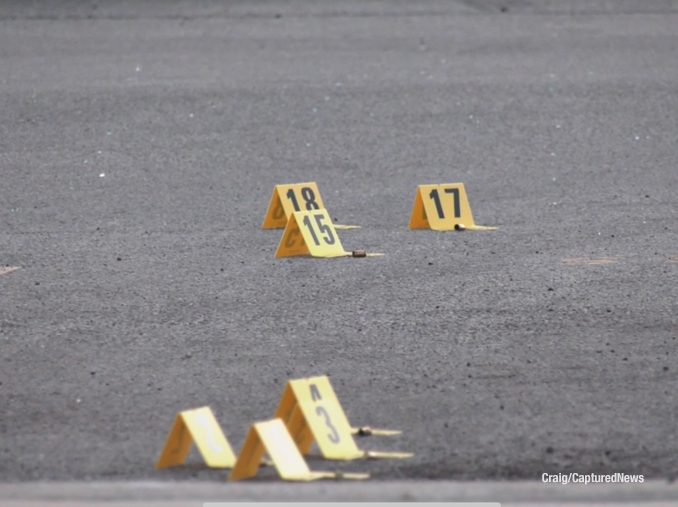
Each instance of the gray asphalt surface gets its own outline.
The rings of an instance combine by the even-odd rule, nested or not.
[[[639,485],[601,484],[544,485],[528,481],[477,481],[463,482],[418,480],[414,481],[373,481],[353,484],[326,482],[317,482],[302,485],[278,482],[265,483],[251,482],[230,483],[204,482],[138,482],[40,483],[0,484],[0,497],[3,507],[82,507],[86,506],[119,507],[134,505],[141,507],[178,506],[202,506],[202,502],[249,502],[253,501],[302,502],[497,502],[500,498],[502,507],[535,507],[545,505],[549,507],[610,507],[616,505],[627,507],[675,507],[678,490],[678,483],[668,484],[664,481],[649,481]]]
[[[3,2],[0,6],[0,265],[22,268],[0,277],[0,481],[127,479],[222,481],[225,472],[204,469],[194,453],[189,467],[157,472],[152,469],[177,411],[210,404],[236,451],[252,422],[272,416],[287,379],[328,374],[352,424],[404,429],[398,439],[360,439],[363,449],[414,451],[413,460],[339,464],[310,460],[311,468],[368,471],[378,479],[538,479],[543,472],[624,473],[669,480],[678,474],[677,313],[678,247],[676,189],[678,185],[678,2],[606,1],[312,2],[145,2]],[[387,253],[376,259],[273,259],[282,232],[260,230],[274,184],[316,181],[333,220],[364,227],[339,233],[345,248]],[[464,181],[477,224],[500,226],[496,232],[439,233],[406,229],[417,184]],[[609,263],[592,266],[582,259],[602,259]]]

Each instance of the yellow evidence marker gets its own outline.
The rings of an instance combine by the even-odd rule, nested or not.
[[[369,478],[369,474],[325,472],[311,471],[295,444],[286,427],[281,419],[274,419],[266,422],[255,423],[250,429],[236,463],[229,476],[229,482],[251,478],[256,476],[265,453],[269,456],[281,479],[288,481],[311,481],[321,479],[343,479],[360,480]]]
[[[316,183],[312,182],[307,183],[276,185],[274,188],[273,193],[263,225],[261,229],[279,229],[285,227],[293,212],[304,211],[311,211],[325,208],[323,203]],[[334,227],[340,230],[359,229],[361,226],[335,224]]]
[[[477,226],[474,222],[471,210],[463,183],[453,184],[423,185],[418,186],[413,209],[409,225],[409,229],[430,229],[438,231],[463,230],[496,230],[496,227]]]
[[[284,421],[294,441],[302,455],[308,454],[315,440],[324,459],[339,460],[374,459],[385,459],[389,458],[400,459],[412,457],[412,453],[397,453],[373,451],[365,451],[358,448],[353,438],[356,433],[350,425],[327,376],[288,381],[275,416]],[[381,430],[386,434],[398,434],[387,430]],[[380,430],[372,430],[374,434]]]
[[[285,228],[275,256],[277,258],[308,255],[321,258],[352,257],[362,256],[367,257],[379,256],[384,254],[369,254],[362,251],[360,256],[353,252],[345,252],[326,209],[318,210],[292,213]]]
[[[281,418],[285,421],[288,421],[297,402],[293,386],[304,383],[305,382],[309,384],[309,389],[312,393],[312,397],[325,399],[332,403],[336,404],[344,412],[327,375],[294,380],[288,382],[285,389],[277,410],[275,416]],[[380,436],[385,437],[402,435],[402,431],[398,430],[382,429],[372,428],[368,426],[351,427],[351,434],[357,436]]]
[[[177,466],[183,464],[190,451],[191,444],[195,442],[197,448],[209,468],[232,468],[236,462],[236,457],[230,445],[220,427],[210,407],[206,406],[196,409],[183,411],[178,414],[168,436],[167,440],[156,465],[156,470]]]

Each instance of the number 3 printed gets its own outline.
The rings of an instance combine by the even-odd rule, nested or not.
[[[332,443],[337,444],[339,443],[340,439],[339,435],[335,427],[332,425],[330,417],[324,407],[318,406],[316,409],[316,414],[324,417],[324,421],[327,428],[332,432],[328,434],[328,438]]]

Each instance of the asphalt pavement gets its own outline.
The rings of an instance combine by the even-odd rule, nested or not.
[[[235,507],[243,502],[281,502],[285,505],[293,505],[297,502],[362,502],[371,502],[427,502],[436,502],[440,505],[471,507],[471,503],[478,507],[495,507],[501,497],[501,507],[535,507],[545,505],[549,507],[610,507],[617,504],[626,507],[674,507],[678,488],[676,484],[667,485],[664,481],[649,481],[643,484],[545,485],[529,481],[417,481],[374,481],[352,484],[329,482],[317,482],[300,485],[277,482],[245,482],[226,484],[214,482],[144,482],[36,483],[0,484],[0,501],[7,507],[120,507],[128,505],[139,507],[200,507],[207,502],[227,502]]]
[[[328,374],[352,424],[404,430],[401,437],[359,439],[361,449],[414,452],[412,459],[330,464],[341,471],[370,472],[376,480],[540,480],[543,473],[625,473],[665,482],[677,477],[678,189],[678,3],[674,1],[348,1],[144,2],[3,2],[0,6],[0,266],[21,268],[0,276],[0,482],[53,481],[224,481],[224,472],[206,469],[193,452],[186,467],[156,472],[153,467],[177,412],[209,404],[237,452],[252,422],[271,418],[288,379]],[[260,229],[275,184],[316,181],[332,220],[363,229],[338,232],[345,249],[385,253],[385,257],[358,259],[273,258],[283,231]],[[464,182],[476,222],[500,230],[441,233],[407,228],[418,184]],[[328,469],[327,463],[311,459],[311,468]]]

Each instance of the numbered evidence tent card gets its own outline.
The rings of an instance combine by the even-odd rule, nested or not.
[[[191,445],[194,441],[197,448],[209,468],[231,468],[235,465],[236,457],[231,447],[217,421],[210,407],[206,406],[196,409],[183,411],[178,414],[168,436],[167,440],[156,465],[156,469],[163,469],[183,464],[190,450]]]
[[[276,253],[276,258],[306,255],[314,257],[329,258],[351,256],[351,253],[344,250],[327,211],[323,209],[318,210],[292,213],[283,234]]]
[[[275,229],[284,228],[293,212],[304,211],[311,211],[325,208],[317,186],[315,182],[280,185],[275,186],[262,228],[265,229]],[[361,226],[334,224],[335,228],[344,230],[359,229]]]
[[[352,429],[327,377],[314,377],[316,378],[294,380],[288,382],[275,415],[284,421],[297,447],[302,454],[308,454],[315,440],[324,459],[339,460],[349,460],[373,458],[407,458],[413,455],[409,453],[390,453],[374,451],[365,451],[358,448],[353,438]]]
[[[425,185],[418,186],[409,226],[410,229],[430,229],[438,231],[447,231],[459,229],[478,230],[493,230],[497,228],[475,225],[465,189],[462,183],[449,184]]]
[[[268,421],[255,423],[250,429],[236,463],[229,477],[229,481],[236,481],[251,478],[256,475],[261,464],[264,453],[268,455],[280,477],[284,480],[291,481],[311,481],[319,479],[364,479],[369,478],[369,474],[341,474],[333,472],[325,472],[311,471],[295,444],[281,418]]]
[[[320,195],[317,185],[313,182],[308,183],[288,184],[275,186],[273,193],[264,222],[262,226],[263,229],[271,229],[284,228],[293,212],[318,210],[325,208]]]
[[[282,418],[285,423],[289,421],[293,410],[297,402],[295,392],[303,392],[304,385],[308,383],[311,396],[314,400],[323,399],[338,406],[343,413],[343,409],[339,400],[327,376],[317,376],[308,378],[292,380],[288,382],[274,417]],[[367,426],[351,427],[351,434],[359,436],[378,436],[387,437],[402,435],[402,430],[380,429]],[[310,449],[313,442],[313,435],[308,435],[312,440],[308,443],[302,443],[304,434],[295,434],[295,439],[299,447],[303,454],[307,454]],[[296,439],[299,435],[299,440]]]

